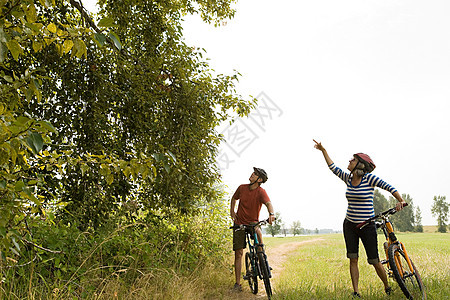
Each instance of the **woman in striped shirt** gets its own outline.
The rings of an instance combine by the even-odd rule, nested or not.
[[[401,210],[405,202],[398,191],[392,186],[388,184],[378,177],[370,173],[375,169],[375,165],[368,155],[361,153],[354,154],[347,168],[351,173],[345,172],[334,164],[322,144],[314,140],[315,144],[315,148],[321,151],[330,170],[337,176],[346,183],[347,187],[346,196],[348,203],[347,211],[343,226],[344,237],[347,251],[347,256],[350,261],[350,273],[355,297],[360,297],[358,285],[359,277],[358,261],[359,245],[359,239],[361,239],[365,248],[369,264],[373,265],[378,275],[383,282],[386,293],[390,295],[391,289],[388,284],[386,273],[379,259],[377,244],[377,236],[376,227],[373,223],[361,229],[355,228],[358,224],[374,216],[374,209],[373,205],[374,189],[376,187],[389,191],[398,201],[396,209]]]

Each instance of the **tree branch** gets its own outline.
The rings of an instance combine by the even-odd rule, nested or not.
[[[60,254],[64,252],[62,251],[57,251],[48,249],[35,244],[34,243],[29,241],[24,238],[21,239],[28,244],[37,248],[41,250],[42,250],[52,253],[56,254]]]
[[[92,29],[93,28],[96,32],[100,32],[100,31],[93,20],[91,18],[86,11],[83,6],[81,0],[80,0],[79,4],[78,2],[74,0],[70,0],[70,4],[76,8],[80,12],[82,16]]]

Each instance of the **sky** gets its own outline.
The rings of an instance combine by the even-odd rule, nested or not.
[[[271,199],[273,206],[287,226],[299,220],[304,228],[341,230],[346,211],[345,184],[329,171],[321,153],[315,149],[313,139],[322,142],[335,164],[345,170],[353,153],[362,152],[369,154],[377,166],[373,173],[398,189],[401,194],[409,194],[422,213],[422,225],[438,224],[431,212],[433,197],[438,195],[450,197],[449,155],[450,151],[450,38],[448,29],[450,25],[450,2],[446,0],[419,1],[415,0],[278,0],[240,0],[235,6],[236,16],[220,27],[204,24],[198,16],[186,16],[183,24],[185,41],[188,45],[205,49],[211,67],[219,74],[233,74],[236,69],[241,75],[237,90],[247,100],[250,95],[260,99],[257,109],[247,118],[239,119],[231,125],[225,124],[217,129],[226,137],[226,143],[222,143],[218,163],[221,168],[222,178],[230,197],[240,184],[247,183],[254,166],[266,169],[269,179],[263,186]],[[260,219],[267,217],[267,210],[263,206]],[[88,10],[92,10],[89,1],[83,1]],[[381,191],[388,198],[389,193]]]

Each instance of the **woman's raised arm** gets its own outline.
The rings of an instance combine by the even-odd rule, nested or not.
[[[326,150],[321,143],[322,142],[318,142],[313,139],[313,140],[315,143],[314,147],[322,152],[323,155],[328,166],[332,164],[333,164],[333,162],[329,156]]]

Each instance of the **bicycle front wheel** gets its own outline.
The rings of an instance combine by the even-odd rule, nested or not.
[[[257,279],[256,262],[254,261],[252,262],[251,254],[248,251],[245,256],[246,275],[245,275],[244,279],[246,279],[249,283],[250,289],[253,294],[257,294],[258,292],[258,284]]]
[[[266,292],[268,299],[271,299],[272,295],[272,290],[271,288],[269,266],[267,259],[267,258],[264,252],[260,252],[259,254],[258,252],[258,259],[260,267],[261,273],[265,287]]]
[[[425,288],[419,273],[415,266],[413,262],[410,257],[412,268],[412,270],[409,266],[406,258],[406,254],[402,250],[399,244],[392,244],[388,250],[389,265],[393,272],[394,276],[402,291],[407,299],[426,299],[426,295]]]

